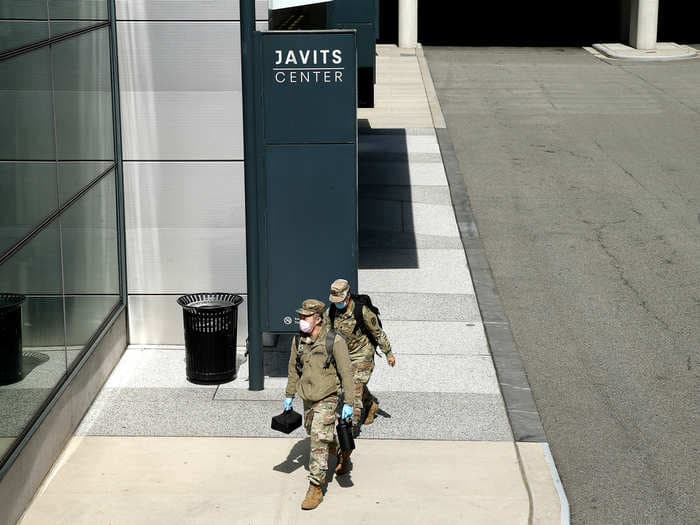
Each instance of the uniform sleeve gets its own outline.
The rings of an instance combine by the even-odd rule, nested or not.
[[[362,311],[363,317],[367,328],[378,343],[383,353],[388,357],[392,355],[392,349],[388,337],[380,325],[377,316],[370,309],[363,305]]]
[[[292,339],[290,357],[288,365],[288,378],[286,390],[286,397],[294,397],[296,393],[297,384],[299,377],[296,368],[297,344],[296,345],[297,339],[296,337]]]
[[[347,344],[341,336],[336,336],[333,347],[333,353],[335,360],[337,373],[340,378],[343,391],[344,404],[353,404],[354,390],[353,381],[353,377]]]

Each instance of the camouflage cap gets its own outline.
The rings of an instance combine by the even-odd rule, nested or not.
[[[343,301],[347,295],[350,289],[350,286],[348,281],[344,279],[338,279],[331,283],[329,300],[334,303]]]
[[[306,316],[310,315],[317,314],[321,315],[325,309],[325,305],[323,302],[316,299],[306,299],[302,304],[296,311],[299,315]]]

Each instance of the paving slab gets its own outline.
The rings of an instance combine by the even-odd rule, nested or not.
[[[139,387],[196,389],[210,392],[210,399],[214,394],[216,385],[195,385],[187,381],[186,376],[185,354],[184,350],[151,348],[129,347],[105,384],[105,388],[116,388]]]
[[[436,319],[442,321],[460,321],[476,323],[481,321],[475,296],[468,294],[432,294],[398,293],[375,293],[372,300],[382,306],[382,319],[387,320],[423,321]]]
[[[399,359],[404,355],[418,354],[427,355],[484,356],[489,355],[482,323],[456,322],[446,322],[434,319],[427,323],[420,321],[407,321],[389,320],[383,321],[384,328],[390,339],[394,351]]]
[[[396,133],[394,134],[361,134],[359,139],[358,150],[359,155],[363,157],[368,153],[379,153],[383,154],[402,153],[419,153],[440,154],[439,146],[434,134],[414,135]]]
[[[384,185],[375,184],[373,185],[360,185],[361,190],[360,194],[366,196],[370,196],[375,199],[411,202],[417,202],[425,204],[430,204],[451,205],[449,189],[447,186],[440,186],[436,185],[422,186],[414,185],[410,186],[398,184]]]
[[[454,216],[454,212],[451,206],[447,205],[440,205],[417,203],[404,203],[404,220],[407,231],[412,231],[418,233],[448,236],[458,236],[459,234]]]
[[[350,475],[331,481],[322,505],[313,512],[302,512],[299,507],[307,486],[305,468],[308,446],[298,439],[120,438],[82,437],[71,441],[22,519],[20,525],[67,523],[74,525],[102,523],[154,524],[159,523],[197,524],[210,523],[258,524],[371,523],[395,524],[416,523],[461,524],[465,523],[524,524],[528,522],[528,494],[522,483],[517,457],[512,443],[383,441],[364,441],[354,456],[354,468]]]
[[[456,237],[447,237],[435,235],[421,234],[417,234],[413,232],[394,232],[375,230],[369,228],[361,229],[359,233],[360,257],[359,268],[363,269],[363,257],[362,250],[366,248],[376,248],[417,249],[423,248],[428,249],[456,249],[462,247],[462,242],[460,238]]]
[[[398,290],[403,292],[473,294],[474,292],[465,256],[463,250],[430,250],[420,249],[416,250],[380,249],[369,250],[365,249],[362,255],[363,266],[358,275],[358,288],[366,293],[383,292],[389,293]],[[408,267],[407,262],[416,267]]]
[[[552,469],[550,463],[551,456],[547,443],[529,443],[517,442],[517,447],[520,459],[532,496],[532,523],[536,524],[543,523],[567,523],[569,518],[568,503],[560,497],[558,490],[561,485],[558,475],[554,483],[552,477]]]
[[[447,181],[442,163],[438,162],[421,162],[415,161],[408,163],[404,160],[390,160],[384,159],[365,162],[360,158],[358,180],[360,185],[371,185],[375,184],[386,185],[402,185],[411,186],[415,185],[428,186],[447,186]]]
[[[380,391],[409,392],[435,392],[500,394],[492,359],[489,355],[465,356],[452,355],[448,356],[406,354],[397,359],[397,365],[393,368],[389,367],[383,360],[378,362],[373,373],[370,389]]]
[[[75,435],[132,436],[163,436],[284,437],[270,428],[271,418],[282,411],[282,389],[274,391],[273,399],[251,400],[251,393],[236,389],[220,390],[214,400],[195,395],[191,390],[148,388],[104,389],[78,429]],[[500,394],[424,392],[377,392],[380,402],[380,413],[373,425],[363,427],[361,438],[382,439],[472,440],[511,440],[512,436]],[[293,436],[304,437],[305,433],[301,428],[294,431]],[[302,402],[295,399],[295,410],[302,412]]]
[[[408,232],[449,237],[458,237],[459,234],[451,205],[426,204],[415,202],[402,202],[378,199],[373,196],[365,196],[358,201],[361,212],[359,223],[361,230],[368,229],[396,232]]]

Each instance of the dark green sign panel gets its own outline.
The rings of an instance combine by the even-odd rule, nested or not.
[[[328,142],[353,142],[356,138],[356,52],[354,31],[272,31],[262,33],[262,51],[264,131],[264,143]]]
[[[339,277],[346,277],[356,288],[358,251],[357,230],[357,179],[356,64],[355,31],[339,31],[272,31],[259,34],[259,72],[261,127],[258,131],[261,157],[258,161],[263,191],[261,207],[265,212],[258,226],[263,233],[261,261],[263,266],[261,317],[264,331],[278,333],[298,331],[295,310],[305,298],[318,298],[327,303],[329,283]]]
[[[378,20],[377,13],[377,0],[332,0],[327,5],[327,27],[337,29],[355,29],[357,33],[358,65],[358,107],[374,107],[374,90],[376,63],[376,44]]]

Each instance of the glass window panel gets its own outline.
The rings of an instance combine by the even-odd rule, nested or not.
[[[56,209],[58,205],[56,164],[52,162],[6,162],[0,161],[0,253],[12,246],[22,238],[35,227],[47,216]]]
[[[94,21],[90,20],[86,21],[74,20],[69,21],[51,21],[49,24],[50,33],[52,37],[58,36],[95,25],[101,23],[98,21]]]
[[[14,293],[55,296],[61,294],[61,276],[59,235],[57,223],[52,223],[42,231],[18,252],[0,265],[0,293]]]
[[[0,0],[0,19],[25,19],[46,20],[48,17],[47,0]]]
[[[80,162],[58,162],[59,196],[60,203],[63,204],[81,190],[98,176],[102,174],[115,164],[111,161],[94,162],[86,161]]]
[[[53,46],[53,53],[57,150],[58,160],[74,161],[79,160],[114,160],[113,143],[112,110],[109,40],[108,28],[103,28],[59,43]]]
[[[18,48],[33,43],[45,40],[49,37],[49,27],[47,22],[43,21],[16,21],[0,20],[0,52]]]
[[[108,13],[107,0],[48,0],[50,19],[92,20],[108,20]]]
[[[0,137],[0,160],[53,160],[55,156],[53,133],[50,63],[49,48],[43,48],[0,62]]]
[[[65,337],[58,224],[56,221],[47,227],[18,252],[0,266],[0,293],[19,293],[27,296],[21,308],[20,324],[22,337],[20,351],[22,377],[10,384],[0,386],[0,436],[9,438],[19,435],[66,371]],[[0,345],[4,352],[18,348],[6,340]]]
[[[23,320],[23,348],[27,351],[63,350],[65,346],[64,325],[64,303],[62,295],[45,296],[28,296],[23,306],[22,316]]]
[[[113,308],[120,301],[118,263],[115,176],[113,172],[104,178],[61,216],[61,223],[66,312],[67,343],[70,349],[78,349],[87,343]]]

